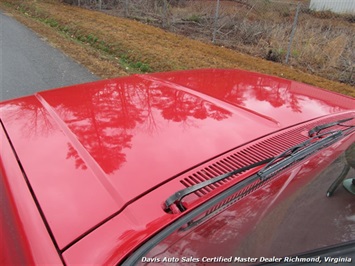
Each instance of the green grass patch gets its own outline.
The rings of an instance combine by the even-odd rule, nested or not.
[[[43,22],[53,28],[59,27],[57,26],[59,25],[58,21],[54,20],[56,19],[51,18],[47,18],[43,20]]]
[[[20,4],[15,8],[25,15],[29,17],[47,25],[61,33],[67,37],[80,43],[85,45],[89,45],[95,49],[111,57],[119,58],[118,63],[127,70],[131,73],[144,73],[152,71],[151,67],[146,63],[140,61],[132,60],[125,52],[118,48],[117,49],[118,45],[108,43],[104,40],[100,40],[95,34],[91,33],[88,34],[75,25],[61,25],[59,21],[49,16],[37,8],[33,7],[24,4]],[[13,3],[8,3],[9,6],[14,7]]]
[[[200,16],[196,14],[193,14],[185,20],[195,22],[197,23],[200,23],[202,19],[201,18]]]
[[[130,72],[135,72],[137,71],[143,73],[152,72],[152,70],[149,64],[141,62],[135,62],[131,60],[130,59],[126,54],[121,54],[119,57],[119,64],[124,67],[124,68]]]

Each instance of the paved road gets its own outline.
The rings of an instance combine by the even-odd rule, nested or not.
[[[31,94],[38,91],[74,84],[97,80],[98,78],[90,73],[89,71],[48,44],[32,31],[27,28],[0,10],[0,101]]]

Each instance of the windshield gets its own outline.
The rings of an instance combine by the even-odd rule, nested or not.
[[[281,258],[314,250],[355,240],[355,195],[349,193],[339,181],[338,186],[334,186],[334,182],[338,180],[342,181],[355,178],[355,149],[354,136],[324,149],[279,173],[260,188],[241,198],[233,195],[188,222],[156,245],[137,262],[145,264],[152,262],[169,263],[168,258],[173,259],[179,263],[214,263],[222,265],[232,262],[251,264],[263,262],[261,258]],[[333,190],[331,197],[326,197],[331,186]]]

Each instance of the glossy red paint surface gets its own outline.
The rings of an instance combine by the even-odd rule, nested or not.
[[[146,195],[140,200],[133,203],[121,214],[115,217],[81,240],[64,253],[65,260],[74,264],[82,263],[87,264],[94,262],[103,265],[110,265],[118,262],[138,246],[148,240],[149,236],[158,232],[161,228],[182,216],[181,214],[168,214],[163,212],[159,203],[161,198],[165,199],[178,190],[184,188],[178,180],[174,180]],[[227,255],[229,248],[228,243],[224,248],[222,240],[216,247],[205,246],[212,249],[207,252],[200,243],[209,243],[213,238],[217,242],[222,238],[227,239],[231,232],[227,230],[223,231],[223,225],[232,225],[241,230],[240,235],[246,237],[255,227],[258,222],[263,220],[276,203],[281,203],[293,195],[298,188],[303,186],[320,171],[316,166],[323,168],[333,160],[355,139],[355,135],[352,133],[352,137],[338,143],[307,160],[292,167],[273,181],[241,200],[235,208],[239,208],[239,219],[227,219],[229,223],[224,220],[224,215],[218,215],[214,218],[217,222],[216,226],[205,230],[203,236],[196,236],[200,241],[185,242],[182,237],[181,241],[181,249],[177,251],[173,235],[173,241],[169,243],[173,246],[172,250],[167,249],[169,245],[162,244],[168,258],[179,254],[183,257],[192,256],[198,258],[202,254],[225,254],[218,251],[223,246]],[[206,201],[203,197],[197,201],[195,196],[189,199],[195,198],[189,209]],[[247,172],[239,177],[240,181],[259,169],[255,169]],[[165,256],[160,247],[158,255],[146,256],[151,258]],[[322,201],[326,200],[325,191],[330,182],[326,182],[322,190],[324,197]],[[220,230],[219,237],[210,238],[210,234]],[[343,197],[352,199],[351,195],[344,193]],[[241,242],[234,242],[234,247]],[[292,182],[291,189],[287,186]],[[230,235],[230,241],[235,235]],[[218,193],[218,189],[212,192]],[[194,233],[190,237],[194,239]],[[334,206],[330,208],[334,211]],[[132,219],[133,215],[137,219]],[[218,223],[220,219],[222,224]]]
[[[181,85],[219,99],[235,106],[266,117],[278,122],[281,127],[284,127],[313,118],[350,109],[355,109],[355,104],[354,99],[305,84],[293,81],[261,74],[244,71],[206,70],[198,70],[192,71],[180,72],[174,75],[167,73],[158,73],[153,76],[167,80],[173,83]]]
[[[229,150],[289,126],[319,117],[355,109],[355,100],[298,83],[277,78],[236,70],[201,70],[134,76],[80,85],[61,89],[42,92],[30,97],[0,103],[1,119],[9,135],[59,249],[65,250],[65,257],[70,263],[82,261],[85,245],[97,247],[98,262],[109,262],[111,258],[116,261],[118,254],[112,254],[112,249],[103,257],[107,244],[100,244],[109,238],[123,249],[116,253],[132,250],[134,244],[147,237],[146,232],[138,239],[136,232],[144,229],[152,233],[173,219],[162,211],[160,204],[177,188],[168,182],[181,173]],[[117,233],[111,234],[113,229],[92,231],[99,225],[114,216]],[[87,234],[81,245],[79,250],[70,246]],[[96,253],[91,249],[89,258],[94,259]],[[125,241],[133,236],[136,241]]]
[[[62,262],[42,219],[21,171],[18,165],[14,154],[0,123],[0,150],[1,154],[0,159],[0,265],[49,265],[60,265]]]

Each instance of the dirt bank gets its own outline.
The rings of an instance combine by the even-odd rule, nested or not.
[[[7,0],[0,3],[1,8],[48,40],[52,45],[62,50],[67,54],[85,66],[97,75],[103,78],[115,77],[140,72],[153,72],[185,69],[208,68],[237,68],[261,72],[299,81],[355,97],[355,88],[351,86],[308,74],[284,65],[249,56],[224,48],[189,39],[139,22],[112,16],[99,12],[62,4],[57,1],[28,1]]]

